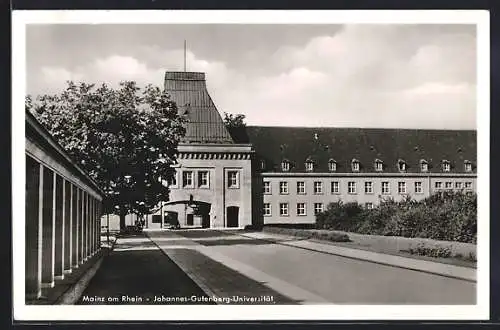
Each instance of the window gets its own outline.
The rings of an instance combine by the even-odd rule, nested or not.
[[[406,162],[403,160],[399,160],[398,163],[398,167],[399,171],[403,172],[406,171]]]
[[[288,191],[288,182],[286,182],[282,181],[281,183],[280,181],[280,194],[286,194],[290,193]]]
[[[339,182],[337,181],[332,181],[331,184],[331,193],[334,194],[339,194],[340,192]]]
[[[323,192],[323,187],[322,182],[314,182],[314,194],[322,194]]]
[[[323,203],[314,203],[314,214],[317,215],[319,213],[323,212]]]
[[[451,168],[450,163],[449,161],[445,160],[442,163],[442,168],[443,172],[449,172]]]
[[[297,182],[297,194],[306,194],[305,186],[305,182]]]
[[[263,206],[263,215],[266,216],[271,216],[271,204],[269,203],[264,203]]]
[[[328,165],[329,171],[331,172],[335,172],[337,168],[337,164],[335,160],[329,160]]]
[[[356,183],[352,181],[351,181],[349,182],[348,183],[348,193],[351,194],[356,194]]]
[[[174,188],[177,187],[177,172],[174,172],[173,176],[168,180],[168,184],[170,188]]]
[[[239,175],[238,171],[228,171],[228,188],[239,188]]]
[[[372,194],[373,192],[373,183],[368,181],[369,182],[365,182],[365,194]]]
[[[455,189],[462,189],[462,182],[455,182]]]
[[[452,182],[445,182],[445,189],[452,189]]]
[[[398,193],[401,194],[406,194],[406,182],[398,182]]]
[[[288,216],[289,214],[288,203],[280,203],[280,216]]]
[[[469,161],[465,161],[464,164],[464,168],[465,172],[471,172],[472,170],[472,163]]]
[[[264,181],[263,184],[263,193],[266,194],[271,194],[271,182],[269,181]]]
[[[420,161],[420,166],[421,172],[427,172],[428,170],[428,165],[427,161],[423,160]]]
[[[375,170],[378,171],[382,171],[383,169],[383,163],[382,161],[377,159],[375,162]]]
[[[368,202],[366,203],[365,204],[365,208],[368,209],[373,209],[373,203],[369,202]]]
[[[312,161],[308,160],[307,162],[306,160],[305,167],[306,171],[311,172],[309,171],[313,171],[314,165]]]
[[[208,188],[209,186],[209,172],[207,171],[199,171],[198,174],[198,187],[203,188]]]
[[[465,182],[465,189],[472,189],[472,182]]]
[[[358,172],[360,168],[359,161],[355,159],[353,159],[351,165],[353,173],[354,172]]]
[[[415,193],[419,194],[423,193],[422,182],[418,181],[417,180],[414,184],[414,189]]]
[[[381,185],[382,188],[381,191],[382,194],[388,194],[390,193],[389,182],[382,182]]]
[[[290,164],[289,162],[285,160],[286,161],[282,161],[281,166],[282,171],[289,171],[290,169]]]
[[[193,188],[193,172],[191,171],[184,171],[183,174],[183,187],[188,188]]]
[[[306,204],[304,203],[297,203],[297,215],[300,216],[305,216],[306,214]]]
[[[435,183],[435,189],[442,189],[442,182],[438,182],[440,181],[436,182]]]

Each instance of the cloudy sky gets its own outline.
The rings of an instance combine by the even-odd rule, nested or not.
[[[187,40],[187,71],[206,71],[208,89],[220,112],[241,113],[246,115],[248,124],[275,126],[311,126],[476,129],[476,30],[474,25],[183,25],[58,25],[29,25],[26,32],[27,70],[27,89],[29,94],[54,93],[64,88],[66,80],[83,81],[91,83],[107,82],[114,85],[121,80],[134,80],[142,84],[151,83],[161,87],[165,70],[183,71],[183,41]]]

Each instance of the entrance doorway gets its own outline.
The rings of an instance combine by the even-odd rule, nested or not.
[[[194,224],[194,215],[192,214],[187,214],[187,218],[186,223],[187,226],[193,226]]]
[[[229,206],[231,207],[227,207],[227,227],[238,227],[239,223],[238,225],[239,220],[238,219],[239,207],[233,206]]]

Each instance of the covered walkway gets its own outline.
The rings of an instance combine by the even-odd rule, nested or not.
[[[75,269],[81,267],[100,250],[100,226],[101,204],[104,194],[88,175],[72,161],[63,149],[37,121],[30,113],[26,111],[26,155],[25,252],[25,299],[27,304],[36,302],[42,295],[42,288],[52,288]]]

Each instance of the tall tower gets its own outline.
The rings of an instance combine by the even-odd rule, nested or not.
[[[227,129],[215,105],[208,92],[204,73],[196,72],[165,72],[165,90],[177,105],[179,114],[187,117],[186,134],[179,145],[178,150],[175,182],[170,185],[170,197],[162,211],[167,213],[169,219],[175,219],[181,227],[202,227],[217,228],[230,227],[243,228],[248,225],[252,224],[252,171],[253,147],[249,144],[243,144],[235,143]]]

